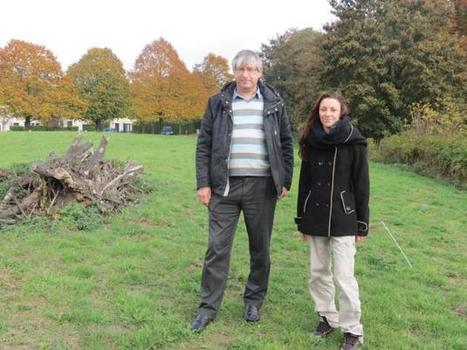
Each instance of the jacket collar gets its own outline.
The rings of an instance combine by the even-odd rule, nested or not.
[[[259,88],[257,88],[255,94],[249,100],[255,99],[259,99],[263,97],[262,96]],[[235,89],[233,93],[232,101],[233,100],[234,102],[236,98],[244,99],[243,98],[243,97],[239,95],[236,89]]]
[[[263,98],[264,108],[264,114],[266,115],[283,102],[278,92],[271,86],[263,80],[258,80],[258,86],[259,90]],[[233,81],[226,84],[221,88],[220,92],[220,96],[223,106],[231,111],[232,98],[236,89],[236,83],[237,82]]]
[[[272,87],[263,80],[258,80],[258,87],[260,92],[263,97],[265,103],[273,103],[277,102],[281,100],[278,92]],[[220,91],[220,95],[223,101],[227,100],[227,101],[231,102],[234,93],[236,89],[236,83],[237,82],[233,81],[226,84],[222,87]]]

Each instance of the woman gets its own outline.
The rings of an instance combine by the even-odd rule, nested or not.
[[[348,107],[343,96],[336,92],[328,92],[319,97],[311,112],[299,141],[300,155],[302,160],[299,184],[299,191],[296,222],[303,238],[309,240],[310,250],[310,266],[311,276],[309,288],[316,310],[321,318],[314,334],[323,338],[336,328],[341,328],[345,338],[342,348],[346,350],[357,349],[363,342],[363,329],[360,319],[361,314],[358,284],[354,276],[354,258],[356,250],[355,243],[362,241],[368,233],[369,207],[369,183],[366,140],[352,124],[348,115]],[[335,292],[334,279],[339,291],[339,311],[337,311],[334,299]],[[331,255],[334,260],[334,275],[331,269]]]

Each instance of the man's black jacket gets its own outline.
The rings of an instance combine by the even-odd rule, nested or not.
[[[234,81],[225,85],[218,94],[210,98],[202,121],[197,143],[196,154],[196,166],[197,188],[210,187],[215,194],[224,195],[228,183],[229,173],[228,168],[233,125],[232,114],[232,98],[236,85]],[[273,180],[278,194],[282,193],[282,186],[290,190],[293,170],[293,145],[289,122],[283,101],[275,90],[265,82],[259,81],[258,85],[264,102],[264,110],[263,108],[265,138]]]

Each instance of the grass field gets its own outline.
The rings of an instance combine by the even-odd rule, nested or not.
[[[251,325],[243,321],[242,291],[248,272],[248,252],[246,234],[242,221],[236,235],[227,290],[217,320],[200,335],[191,335],[187,326],[196,313],[201,268],[207,240],[207,211],[197,201],[195,194],[194,156],[195,136],[111,135],[106,158],[131,159],[145,166],[145,179],[154,189],[143,202],[109,219],[96,230],[77,231],[59,223],[45,224],[43,220],[34,220],[25,225],[0,230],[0,349],[326,349],[338,349],[343,337],[338,331],[325,340],[316,340],[309,334],[317,319],[307,290],[308,272],[308,246],[298,238],[293,221],[296,201],[296,180],[289,197],[278,204],[272,242],[272,269],[267,302],[263,305],[261,322]],[[467,194],[433,180],[391,166],[371,163],[371,234],[358,248],[356,272],[360,285],[365,333],[365,349],[467,349]],[[15,163],[44,159],[51,150],[61,153],[66,149],[74,135],[66,132],[32,133],[0,133],[0,167],[8,167]],[[388,225],[413,264],[411,269],[380,224],[382,220]],[[89,132],[83,137],[97,143],[101,135]]]

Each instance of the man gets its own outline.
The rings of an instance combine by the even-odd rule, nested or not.
[[[200,202],[209,208],[209,240],[202,273],[201,290],[201,300],[197,316],[191,324],[191,332],[200,332],[216,317],[226,285],[233,239],[240,212],[243,212],[249,240],[250,262],[250,271],[244,293],[245,310],[244,315],[246,322],[258,322],[260,318],[259,310],[263,302],[267,291],[270,267],[269,247],[272,230],[276,199],[287,196],[291,183],[293,167],[293,148],[289,122],[283,102],[276,91],[260,79],[262,75],[262,61],[257,53],[244,49],[236,55],[232,62],[235,81],[226,84],[217,95],[210,98],[201,126],[196,151],[197,192]]]

